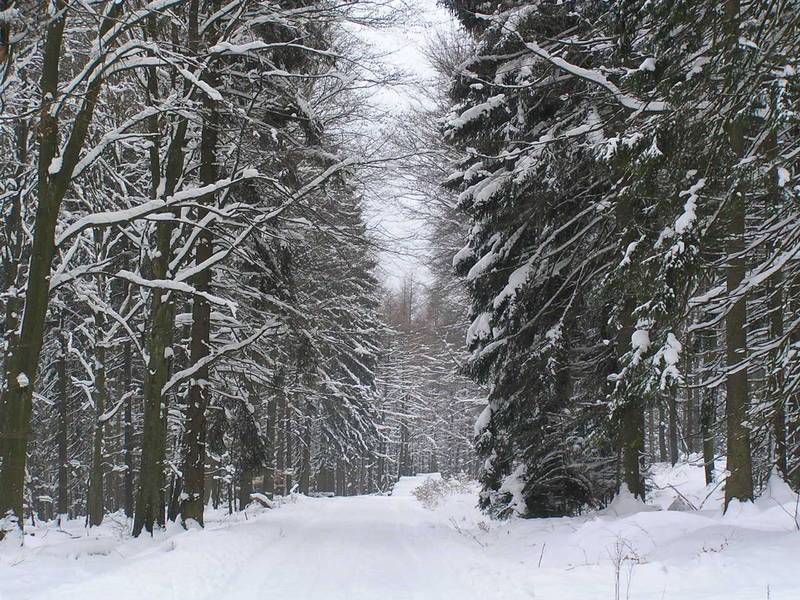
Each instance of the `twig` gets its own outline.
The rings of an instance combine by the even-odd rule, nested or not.
[[[470,538],[483,548],[486,548],[487,546],[484,542],[480,541],[473,533],[467,532],[460,528],[456,521],[454,517],[450,517],[449,521],[459,534],[463,535]]]
[[[674,486],[670,484],[667,486],[677,493],[679,497],[683,499],[689,506],[692,510],[698,510],[693,503]]]
[[[702,509],[705,503],[708,499],[716,490],[719,487],[723,480],[721,480],[717,482],[717,483],[712,489],[706,496],[698,508],[698,510]]]

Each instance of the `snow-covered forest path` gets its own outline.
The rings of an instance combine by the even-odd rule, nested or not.
[[[457,524],[439,513],[424,509],[412,495],[331,498],[300,498],[275,510],[264,510],[246,517],[240,512],[233,521],[220,513],[203,531],[183,532],[175,526],[154,538],[120,540],[115,544],[106,537],[75,539],[38,546],[33,539],[18,560],[4,560],[0,582],[0,600],[93,600],[98,597],[119,600],[246,600],[262,598],[289,600],[373,600],[380,598],[395,600],[480,600],[529,598],[534,597],[509,581],[502,561],[494,561],[472,534],[459,531]],[[49,531],[48,536],[65,535],[61,532]]]
[[[477,542],[459,534],[455,528],[434,518],[434,513],[423,510],[413,497],[363,496],[317,500],[307,504],[312,512],[288,509],[283,517],[271,523],[266,519],[261,526],[265,536],[263,548],[238,567],[219,598],[230,600],[261,597],[267,592],[283,599],[372,600],[378,598],[407,599],[494,598],[498,591],[498,582],[487,576],[486,557]],[[506,584],[503,596],[509,598]]]
[[[48,522],[30,529],[24,549],[0,546],[0,600],[584,600],[623,598],[634,600],[797,600],[794,566],[800,547],[798,496],[776,479],[754,504],[736,506],[726,515],[721,514],[722,492],[704,485],[703,468],[690,464],[662,465],[654,471],[651,504],[645,505],[629,496],[620,496],[605,509],[570,518],[489,521],[475,506],[477,489],[440,498],[436,507],[425,508],[411,493],[426,477],[402,477],[391,496],[319,498],[292,496],[272,510],[254,506],[230,515],[222,508],[206,512],[207,529],[186,531],[174,523],[153,537],[130,538],[127,521],[112,515],[99,527],[87,531],[81,521],[70,521],[65,531]],[[696,507],[706,500],[703,510],[665,510],[675,502],[675,488]]]

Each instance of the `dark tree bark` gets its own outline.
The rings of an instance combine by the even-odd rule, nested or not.
[[[684,436],[685,449],[687,453],[692,453],[697,451],[696,402],[695,398],[696,392],[689,384],[688,377],[685,388],[686,402]],[[691,365],[687,359],[687,367],[685,373],[691,373]]]
[[[290,494],[293,487],[294,476],[294,463],[293,450],[295,434],[292,421],[292,411],[290,406],[286,403],[285,408],[284,431],[285,457],[284,494]]]
[[[131,394],[124,406],[124,460],[125,464],[124,483],[124,510],[126,517],[131,518],[134,513],[134,482],[133,437],[133,414],[132,410],[133,398],[132,357],[131,342],[124,344],[123,353],[123,393]]]
[[[674,465],[678,462],[679,455],[678,434],[678,416],[677,403],[673,394],[669,394],[667,398],[667,404],[669,412],[668,434],[669,444],[669,456],[671,464]]]
[[[190,384],[186,412],[186,429],[184,437],[184,449],[183,480],[184,492],[180,510],[182,523],[186,526],[186,521],[190,519],[203,525],[207,419],[206,415],[210,400],[209,378],[210,374],[208,364],[198,369]],[[204,94],[204,107],[206,112],[201,135],[200,181],[204,185],[213,184],[217,178],[218,111],[215,101]],[[208,356],[210,351],[211,313],[209,300],[196,294],[193,301],[190,360],[195,366]],[[213,256],[213,236],[209,227],[204,227],[198,235],[195,247],[195,265],[200,266]],[[208,267],[196,273],[193,283],[198,292],[208,292],[211,286],[212,272]],[[199,223],[207,216],[208,210],[204,205],[213,204],[214,194],[201,198],[196,217]],[[218,78],[209,70],[204,76],[204,80],[212,87],[216,86]],[[212,25],[207,33],[212,36],[215,29]],[[212,2],[212,7],[218,3]]]
[[[746,357],[747,350],[746,329],[746,305],[745,298],[738,298],[726,317],[726,359],[728,371],[726,378],[727,461],[727,468],[730,474],[726,482],[725,507],[734,499],[744,501],[753,500],[753,484],[750,433],[748,424],[749,390],[747,368],[739,365]],[[744,279],[746,267],[744,258],[736,256],[744,250],[745,213],[744,198],[738,192],[733,200],[732,214],[729,229],[727,280],[727,291],[732,294]]]
[[[658,412],[658,431],[659,453],[659,462],[667,462],[668,458],[667,448],[666,421],[666,414],[663,403],[659,403]]]
[[[275,465],[274,482],[275,494],[282,495],[286,495],[286,477],[285,472],[286,466],[285,439],[286,435],[285,422],[286,402],[284,397],[279,391],[279,396],[276,400],[277,406],[276,405],[275,454]]]
[[[251,495],[253,492],[253,483],[252,485],[253,472],[251,468],[246,468],[240,473],[239,480],[239,510],[243,510],[251,501]]]
[[[783,479],[788,479],[787,440],[786,417],[786,399],[784,395],[784,372],[777,355],[781,349],[777,349],[770,366],[771,371],[768,378],[768,384],[769,402],[774,405],[772,422],[775,446],[775,467]],[[782,272],[778,271],[771,279],[770,314],[770,334],[773,339],[781,339],[784,334],[784,320],[783,292],[784,280]]]
[[[266,461],[264,485],[265,493],[272,497],[277,493],[275,482],[277,465],[276,462],[276,446],[277,442],[276,435],[277,411],[277,400],[273,395],[268,400],[266,429],[265,433],[266,437],[265,449],[266,453]]]
[[[726,361],[727,365],[726,386],[727,454],[727,468],[730,474],[726,482],[725,495],[725,509],[734,498],[743,501],[753,500],[753,485],[750,431],[747,424],[749,403],[748,367],[739,365],[747,358],[746,318],[746,297],[733,298],[733,304],[726,317]],[[726,283],[727,292],[732,297],[744,279],[746,272],[746,262],[743,254],[745,247],[746,211],[744,192],[741,188],[735,190],[728,200],[730,213],[728,228]],[[727,46],[730,53],[735,57],[739,52],[738,47],[740,0],[726,0],[724,8]],[[734,116],[728,124],[728,137],[733,156],[741,158],[745,153],[745,135],[743,117]]]
[[[106,423],[105,412],[107,394],[106,381],[106,351],[102,338],[104,326],[104,319],[102,313],[96,313],[95,318],[95,329],[97,338],[95,351],[96,355],[94,376],[95,380],[92,395],[95,406],[95,423],[93,437],[91,472],[87,501],[87,513],[89,526],[98,526],[102,523],[105,511],[104,498],[104,462],[105,458],[103,452],[104,432]]]
[[[621,473],[622,481],[634,496],[644,500],[646,495],[643,468],[645,435],[644,430],[644,406],[640,398],[626,398],[624,405],[619,408],[617,418],[617,441],[621,455]],[[622,300],[619,330],[617,334],[615,345],[617,372],[619,372],[623,356],[631,349],[632,336],[635,330],[634,310],[636,305],[634,296],[626,292]],[[622,236],[624,245],[632,240],[633,230],[629,227],[634,215],[630,199],[623,198],[618,201],[615,210],[616,227]]]
[[[64,0],[56,0],[55,4],[59,17],[51,20],[46,30],[41,83],[41,104],[39,128],[39,153],[37,163],[38,199],[25,295],[25,304],[19,336],[13,338],[7,350],[1,400],[0,449],[3,459],[0,471],[0,515],[10,514],[20,528],[23,524],[23,498],[33,393],[44,336],[45,322],[49,299],[50,276],[55,249],[55,231],[62,201],[71,183],[73,171],[80,157],[103,83],[102,75],[96,76],[86,90],[62,150],[60,168],[53,174],[49,170],[61,147],[58,117],[49,110],[57,96],[66,14]],[[115,20],[123,4],[114,4],[100,27],[100,35],[105,34]]]
[[[155,524],[164,524],[164,505],[163,498],[164,476],[163,472],[166,447],[166,400],[162,391],[169,378],[171,359],[170,353],[174,335],[175,300],[173,293],[158,290],[153,293],[150,320],[150,330],[147,343],[149,360],[146,365],[143,392],[143,414],[142,449],[134,519],[133,535],[138,536],[144,529],[152,534]],[[187,126],[186,118],[181,118],[175,129],[175,133],[168,149],[164,191],[165,197],[173,194],[184,163],[184,148]],[[151,262],[155,279],[169,279],[169,265],[172,255],[172,233],[175,225],[169,221],[159,221],[156,226],[157,254]],[[155,143],[150,152],[153,185],[152,196],[156,197],[158,183],[161,179],[159,149]],[[151,97],[156,97],[156,73],[152,70],[148,76],[148,84]],[[149,121],[150,131],[155,137],[159,134],[157,117]]]
[[[57,509],[60,526],[64,524],[62,520],[68,518],[69,507],[68,496],[69,473],[68,468],[68,427],[69,423],[67,357],[68,350],[66,334],[64,330],[64,322],[62,317],[61,326],[59,330],[60,354],[57,365],[58,393],[58,430],[57,435],[58,457],[58,476]]]
[[[300,444],[301,450],[299,482],[299,491],[303,494],[308,495],[310,491],[311,459],[311,429],[308,417],[306,417],[302,425],[303,437]]]

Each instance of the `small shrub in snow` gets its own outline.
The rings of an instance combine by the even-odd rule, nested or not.
[[[113,537],[118,540],[124,540],[130,535],[131,525],[130,520],[121,512],[117,512],[106,516],[104,522],[104,523],[112,533]]]
[[[471,480],[464,474],[460,474],[450,478],[434,478],[430,477],[412,491],[415,498],[427,509],[432,509],[436,507],[447,497],[455,494],[468,493],[471,491]]]

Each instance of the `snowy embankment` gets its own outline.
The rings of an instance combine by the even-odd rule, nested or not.
[[[796,496],[781,484],[774,485],[753,505],[736,505],[722,516],[720,489],[703,486],[703,468],[685,463],[673,468],[655,465],[651,506],[623,496],[603,511],[572,518],[490,521],[475,508],[475,492],[446,495],[431,509],[424,508],[412,493],[427,477],[403,478],[392,495],[343,498],[293,498],[274,510],[255,508],[231,516],[210,511],[206,530],[183,531],[174,525],[152,538],[129,539],[124,521],[109,520],[88,535],[79,522],[71,522],[64,532],[46,524],[31,531],[24,549],[0,544],[0,600],[46,599],[71,600],[165,598],[169,600],[279,598],[286,600],[396,600],[517,600],[585,600],[625,598],[663,600],[793,600],[800,597],[793,568],[800,553]]]

